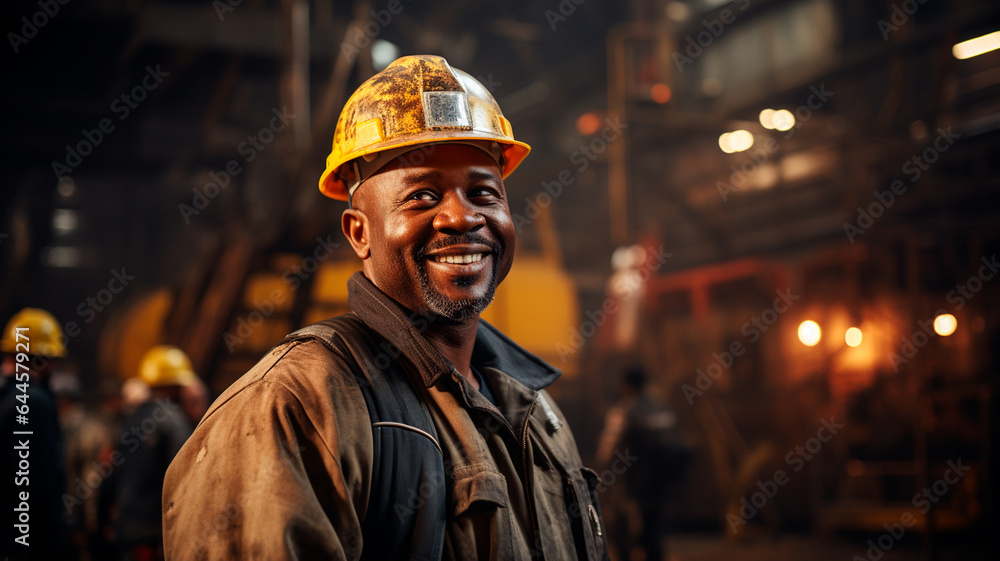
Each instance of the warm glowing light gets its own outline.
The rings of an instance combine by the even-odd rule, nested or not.
[[[761,111],[759,115],[759,121],[764,128],[770,129],[774,129],[773,117],[775,112],[775,110],[769,108]]]
[[[588,112],[579,116],[576,122],[576,127],[579,133],[585,136],[588,136],[595,133],[600,127],[602,122],[600,116],[593,112]]]
[[[786,131],[791,129],[795,124],[795,117],[790,111],[783,109],[774,112],[771,118],[774,129],[781,131]]]
[[[954,333],[957,328],[957,319],[951,314],[942,314],[937,316],[934,320],[933,326],[936,333],[940,336],[949,336]]]
[[[850,327],[845,333],[845,341],[848,346],[852,347],[856,347],[860,345],[862,341],[863,337],[862,331],[856,327]]]
[[[655,103],[664,104],[670,100],[672,96],[671,88],[665,84],[657,83],[652,86],[650,90],[650,97]]]
[[[731,133],[729,137],[729,143],[735,152],[739,152],[747,150],[753,145],[754,139],[753,135],[749,131],[743,130],[738,130]]]
[[[821,330],[819,325],[815,321],[807,320],[801,323],[798,328],[798,338],[805,346],[815,346],[821,340]]]
[[[743,130],[732,131],[734,132],[725,133],[719,137],[719,147],[726,153],[731,153],[744,151],[750,148],[753,144],[754,140],[753,136],[749,131]]]
[[[729,143],[729,137],[731,133],[727,132],[722,134],[719,138],[719,145],[721,150],[726,153],[734,153]]]
[[[983,36],[968,40],[954,45],[952,51],[955,58],[962,60],[974,57],[1000,48],[1000,30]]]

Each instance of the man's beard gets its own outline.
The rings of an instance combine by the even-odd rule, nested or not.
[[[427,304],[431,313],[456,321],[462,321],[478,316],[493,300],[498,283],[499,267],[503,257],[504,249],[502,245],[475,234],[469,234],[462,236],[450,236],[421,248],[415,252],[415,257],[420,285],[424,300]],[[490,255],[491,263],[486,294],[480,297],[453,301],[433,287],[426,270],[426,260],[428,253],[453,245],[462,244],[480,244],[489,246],[492,251]],[[474,281],[473,276],[456,278],[453,282],[457,286],[467,286]]]

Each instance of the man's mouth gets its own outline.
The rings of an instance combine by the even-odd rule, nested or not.
[[[439,263],[460,264],[467,264],[476,263],[482,260],[485,254],[481,252],[476,253],[454,254],[439,254],[430,256],[434,261]]]

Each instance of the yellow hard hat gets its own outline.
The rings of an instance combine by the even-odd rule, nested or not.
[[[339,117],[326,167],[319,181],[320,191],[328,197],[347,201],[352,188],[344,179],[355,174],[342,167],[357,158],[396,149],[430,143],[479,141],[496,142],[502,149],[501,165],[503,178],[507,177],[529,153],[530,146],[513,138],[510,122],[503,115],[495,99],[481,83],[465,72],[451,67],[442,56],[416,55],[400,58],[362,84],[347,101]]]
[[[194,382],[197,377],[193,370],[189,357],[179,348],[167,345],[161,345],[151,348],[141,359],[139,376],[141,380],[151,387],[170,386],[186,386]]]
[[[54,316],[45,310],[37,308],[24,308],[10,319],[3,332],[1,351],[9,353],[25,352],[30,355],[61,358],[66,356],[66,350],[63,340],[63,334],[60,326]],[[20,331],[19,338],[17,328],[28,328]]]

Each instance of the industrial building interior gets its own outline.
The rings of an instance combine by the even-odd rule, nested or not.
[[[324,198],[316,188],[342,104],[358,85],[402,54],[440,54],[487,86],[531,154],[505,184],[519,237],[514,268],[482,317],[564,373],[551,391],[572,425],[585,463],[608,473],[596,460],[605,413],[618,399],[622,371],[640,364],[650,375],[652,391],[671,405],[692,460],[668,501],[670,559],[997,559],[996,510],[997,377],[1000,366],[1000,137],[1000,4],[987,0],[537,0],[451,2],[402,0],[57,0],[50,4],[20,0],[3,4],[8,40],[0,224],[0,310],[5,321],[27,305],[49,310],[63,326],[70,355],[54,375],[77,407],[112,420],[119,414],[121,388],[153,345],[172,344],[186,351],[213,400],[291,330],[348,311],[346,281],[361,266],[339,228],[344,203]],[[614,506],[619,488],[607,481],[605,517],[629,515]],[[904,516],[914,517],[904,536],[878,541]],[[955,464],[969,467],[958,480],[938,487]]]

